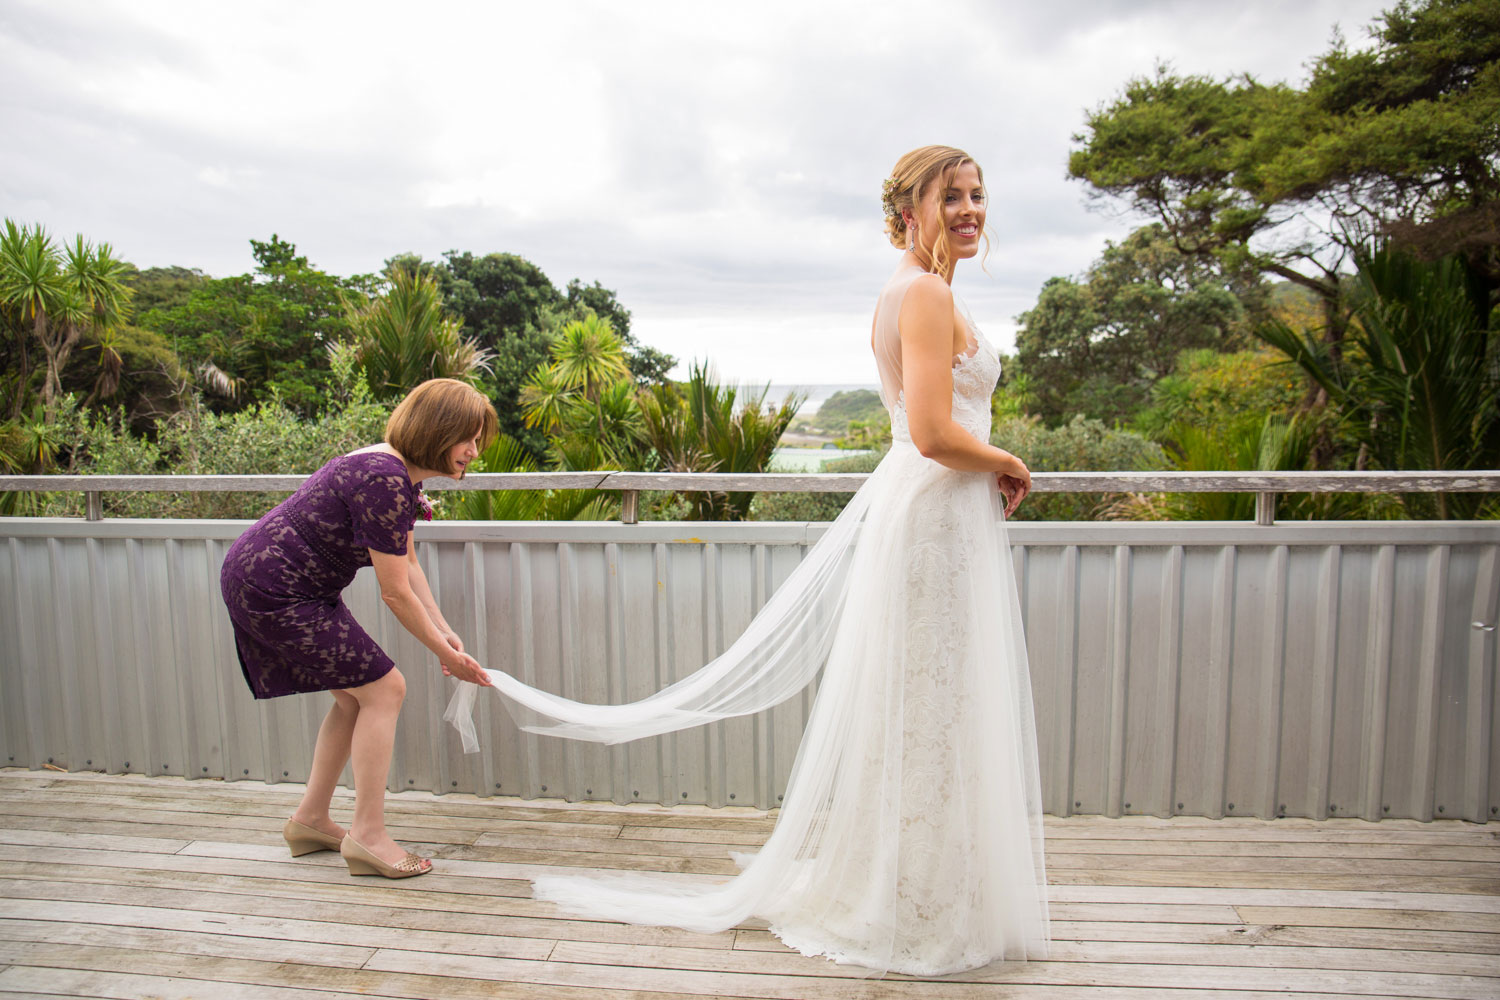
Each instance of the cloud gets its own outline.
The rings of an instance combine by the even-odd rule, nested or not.
[[[986,168],[995,243],[986,275],[974,268],[958,284],[982,324],[1001,341],[1049,275],[1080,273],[1131,220],[1089,209],[1083,188],[1065,178],[1067,151],[1085,113],[1164,58],[1186,72],[1298,79],[1305,60],[1323,50],[1335,20],[1354,41],[1382,3],[1268,0],[1250,6],[1168,0],[1081,0],[1067,4],[772,2],[734,7],[696,3],[504,3],[364,4],[103,2],[80,6],[14,0],[0,10],[0,110],[10,141],[0,148],[0,196],[8,215],[109,241],[138,265],[181,264],[230,275],[253,267],[247,240],[280,233],[321,266],[342,274],[374,271],[396,252],[509,251],[531,258],[560,285],[574,276],[616,289],[643,340],[684,358],[711,356],[726,375],[808,382],[867,381],[864,342],[874,295],[897,259],[881,232],[878,186],[901,151],[934,140],[966,147]]]

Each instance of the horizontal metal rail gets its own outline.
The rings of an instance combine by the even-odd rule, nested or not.
[[[1033,475],[1034,493],[1257,493],[1256,523],[1273,524],[1276,495],[1283,493],[1409,493],[1500,492],[1500,470],[1447,471],[1420,470],[1389,472],[1195,472],[1178,471],[1110,472],[1038,472]],[[598,471],[520,473],[475,473],[458,480],[434,477],[423,485],[428,490],[610,490],[624,492],[624,522],[634,524],[638,496],[641,491],[746,492],[854,492],[868,479],[868,473],[693,473]],[[102,519],[102,494],[112,492],[288,492],[300,487],[307,474],[249,475],[64,475],[0,476],[0,491],[53,492],[80,491],[87,495],[88,520]]]

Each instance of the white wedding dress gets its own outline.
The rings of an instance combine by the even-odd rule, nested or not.
[[[500,672],[490,674],[518,721],[533,731],[614,743],[764,709],[800,691],[823,668],[821,683],[772,834],[758,854],[736,857],[743,871],[722,885],[685,884],[666,874],[636,873],[538,877],[534,895],[586,916],[716,933],[758,916],[793,949],[872,969],[933,977],[1005,960],[1042,958],[1049,942],[1035,729],[1019,601],[994,474],[953,470],[922,456],[910,441],[902,392],[897,318],[903,296],[920,269],[903,266],[881,292],[873,340],[894,437],[890,451],[850,504],[729,650],[700,670],[644,701],[620,706],[583,705],[529,687]],[[998,356],[965,315],[974,340],[953,367],[953,419],[980,440],[988,440],[991,396],[999,374]],[[475,750],[471,713],[476,686],[463,683],[447,714]]]

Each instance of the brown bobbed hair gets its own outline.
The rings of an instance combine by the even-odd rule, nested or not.
[[[935,188],[941,191],[950,184],[958,168],[967,163],[974,163],[983,185],[983,170],[970,155],[958,148],[940,145],[929,145],[908,152],[897,161],[888,180],[884,202],[886,231],[893,246],[905,250],[911,242],[911,234],[902,214],[903,210],[914,214],[924,195]],[[944,273],[953,262],[946,228],[940,227],[932,249],[932,270],[937,273]],[[989,253],[988,233],[982,233],[985,245],[984,256]]]
[[[485,396],[470,385],[453,379],[439,378],[423,382],[409,392],[392,413],[386,425],[384,439],[410,465],[448,475],[455,473],[448,460],[449,449],[478,435],[482,451],[498,436],[498,418],[493,406]]]

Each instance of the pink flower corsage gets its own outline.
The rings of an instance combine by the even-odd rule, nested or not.
[[[419,508],[419,513],[423,520],[430,521],[433,519],[437,502],[428,497],[425,492],[418,490],[417,497]]]

